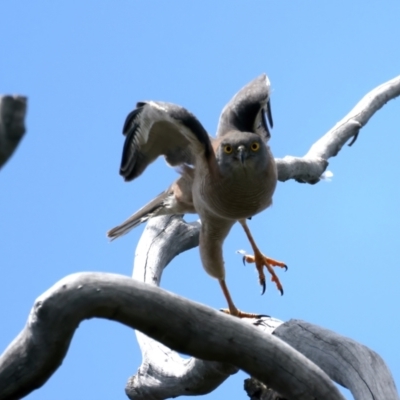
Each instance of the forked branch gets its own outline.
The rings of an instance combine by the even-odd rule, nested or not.
[[[297,157],[287,156],[282,159],[276,159],[278,168],[279,180],[283,182],[290,179],[295,179],[296,181],[313,184],[318,182],[321,176],[328,166],[328,159],[337,155],[344,145],[351,139],[350,146],[354,143],[358,136],[361,129],[378,110],[389,101],[400,95],[400,75],[377,87],[365,95],[347,115],[317,141],[312,146],[304,157]]]

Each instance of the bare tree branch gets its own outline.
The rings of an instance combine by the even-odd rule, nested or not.
[[[298,320],[291,320],[277,327],[273,334],[283,340],[319,366],[335,381],[351,391],[355,399],[371,400],[382,399],[399,399],[396,387],[390,372],[382,358],[375,352],[363,345],[349,338],[344,337],[332,331]]]
[[[289,179],[313,184],[318,182],[322,174],[328,166],[328,159],[337,155],[346,142],[353,138],[349,145],[353,144],[357,138],[360,130],[378,110],[390,100],[394,99],[400,95],[400,75],[386,82],[377,87],[364,96],[354,108],[339,122],[316,142],[311,147],[305,156],[301,158],[289,156],[287,156],[282,159],[276,159],[278,169],[279,181],[285,181]]]
[[[274,330],[273,334],[280,338],[300,352],[319,366],[335,381],[350,390],[356,400],[399,399],[396,386],[390,372],[382,358],[375,352],[351,339],[342,336],[329,330],[298,320],[291,320],[282,324]],[[285,400],[273,390],[254,378],[245,380],[245,390],[250,398],[256,400]]]
[[[11,156],[18,145],[25,132],[24,120],[26,112],[26,105],[27,101],[26,97],[20,96],[1,96],[0,99],[0,169]]]
[[[156,341],[139,332],[136,332],[138,341],[142,354],[142,364],[135,375],[127,381],[126,392],[129,398],[137,400],[144,399],[162,399],[184,395],[198,395],[211,392],[232,374],[236,373],[238,369],[232,365],[209,361],[200,360],[195,358],[185,359]],[[180,216],[166,216],[151,219],[147,225],[137,246],[134,264],[133,278],[154,286],[158,286],[164,269],[174,257],[182,252],[198,245],[200,228],[200,221],[189,224],[185,223]],[[271,318],[270,323],[273,327],[270,331],[282,322]]]
[[[281,397],[281,396],[261,382],[253,378],[247,378],[244,382],[244,389],[251,400],[288,400]]]
[[[142,354],[142,363],[136,374],[129,379],[125,390],[129,398],[137,400],[143,399],[161,399],[175,397],[184,394],[203,394],[211,392],[227,378],[239,370],[234,366],[217,362],[200,360],[196,358],[187,359],[180,357],[178,353],[172,351],[163,345],[138,331],[135,332]],[[155,286],[159,286],[163,270],[175,256],[184,251],[197,246],[199,241],[200,223],[186,224],[180,216],[166,216],[151,219],[142,235],[137,247],[134,264],[133,278],[145,283]]]
[[[238,319],[168,292],[120,275],[100,273],[79,273],[68,276],[57,283],[37,299],[24,329],[9,346],[0,358],[0,400],[19,399],[43,384],[60,365],[66,354],[74,333],[81,321],[95,317],[110,319],[139,330],[167,346],[180,352],[206,360],[212,360],[233,365],[245,371],[289,398],[304,400],[319,398],[329,400],[344,400],[327,375],[318,367],[294,349],[276,337],[264,333]]]
[[[372,400],[380,398],[398,399],[394,381],[385,363],[376,353],[352,340],[320,327],[297,320],[283,322],[270,317],[257,320],[242,320],[255,325],[265,333],[275,335],[293,347],[324,370],[332,379],[350,390],[356,400]],[[126,388],[127,396],[133,400],[152,399],[157,400],[186,395],[198,395],[211,392],[233,373],[238,370],[232,365],[192,358],[187,360],[144,334],[137,332],[138,341],[142,351],[143,361],[136,375],[129,379]],[[155,287],[160,283],[163,270],[173,257],[181,252],[197,245],[200,226],[199,222],[188,224],[184,222],[180,216],[165,216],[151,219],[148,224],[137,246],[133,277]],[[253,378],[248,383],[247,391],[255,398],[266,399],[277,399],[284,396],[273,391],[274,385],[257,384]]]
[[[135,264],[134,278],[152,286],[128,278],[110,274],[82,273],[66,277],[51,288],[36,301],[25,328],[0,357],[0,400],[20,398],[43,384],[59,366],[67,351],[75,330],[82,320],[94,317],[111,319],[141,331],[138,337],[145,359],[137,375],[129,380],[126,390],[130,398],[160,399],[181,394],[199,394],[211,391],[239,368],[278,392],[283,397],[289,399],[309,399],[314,398],[343,399],[326,374],[316,364],[324,368],[332,378],[350,387],[356,399],[398,398],[391,376],[382,360],[368,349],[355,349],[354,344],[339,336],[332,338],[333,333],[305,323],[282,322],[274,319],[261,320],[257,328],[244,321],[223,314],[155,287],[159,284],[163,268],[178,254],[198,244],[199,223],[186,224],[177,216],[151,220],[139,244]],[[336,155],[347,141],[356,138],[360,129],[379,108],[400,94],[400,76],[373,90],[340,122],[312,146],[303,158],[287,157],[277,161],[280,180],[295,179],[300,182],[317,183],[327,166],[329,158]],[[184,361],[165,346],[194,357]],[[274,330],[275,336],[261,331],[270,323],[270,331]],[[15,126],[6,118],[0,128]],[[179,389],[177,394],[176,384],[179,380],[188,386]],[[19,115],[25,115],[23,100]],[[207,377],[208,383],[200,383],[200,377]],[[339,342],[345,351],[337,351]],[[282,336],[290,345],[275,337]],[[303,327],[291,332],[294,325]],[[4,144],[0,135],[0,152]],[[161,343],[151,342],[150,337]],[[349,358],[348,351],[355,356]],[[294,348],[306,354],[307,358]]]

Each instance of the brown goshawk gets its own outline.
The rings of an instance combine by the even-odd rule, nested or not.
[[[136,108],[127,116],[123,129],[125,137],[120,172],[127,182],[137,178],[159,155],[164,155],[168,164],[180,167],[181,176],[166,190],[135,213],[123,223],[108,232],[108,236],[113,239],[125,234],[133,228],[152,217],[161,215],[174,214],[197,213],[201,220],[201,227],[199,248],[203,267],[210,275],[218,280],[228,304],[228,313],[239,317],[256,316],[238,310],[232,300],[226,284],[222,247],[224,241],[233,225],[238,221],[242,226],[254,251],[254,256],[245,255],[244,260],[255,263],[264,293],[265,285],[264,265],[268,270],[282,295],[282,287],[271,266],[287,267],[282,263],[264,256],[258,248],[250,232],[246,220],[266,209],[272,204],[272,198],[277,182],[277,173],[275,161],[267,143],[270,137],[266,116],[271,127],[273,126],[270,105],[270,83],[267,76],[263,74],[252,81],[240,90],[224,108],[220,117],[216,138],[210,137],[196,117],[184,108],[170,103],[150,101],[137,103]]]

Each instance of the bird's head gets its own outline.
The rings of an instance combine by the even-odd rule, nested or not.
[[[224,135],[217,149],[216,154],[218,164],[222,173],[226,172],[230,173],[234,170],[243,171],[247,171],[250,169],[265,169],[270,159],[266,144],[263,141],[261,137],[253,133],[247,132],[233,131],[228,134]]]

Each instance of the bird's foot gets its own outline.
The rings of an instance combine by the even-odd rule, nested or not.
[[[264,265],[266,267],[271,276],[271,281],[275,283],[282,296],[284,293],[283,288],[281,283],[279,279],[275,273],[272,267],[275,266],[283,268],[287,270],[288,268],[286,264],[280,261],[267,257],[263,254],[261,252],[257,252],[253,255],[248,255],[244,250],[239,250],[238,253],[243,255],[243,263],[255,263],[259,276],[259,281],[262,288],[262,294],[264,294],[266,289],[266,280],[265,275],[263,269]]]
[[[238,309],[237,308],[234,303],[231,297],[227,286],[224,278],[220,278],[219,281],[221,288],[226,299],[228,304],[228,308],[226,309],[221,309],[219,310],[227,314],[241,318],[248,318],[259,319],[262,317],[267,317],[269,316],[252,313],[243,312]]]
[[[241,318],[248,318],[259,319],[265,317],[270,317],[269,315],[259,314],[243,312],[235,308],[234,310],[225,309],[224,307],[224,309],[220,309],[220,311],[222,311],[224,313],[235,316]]]

